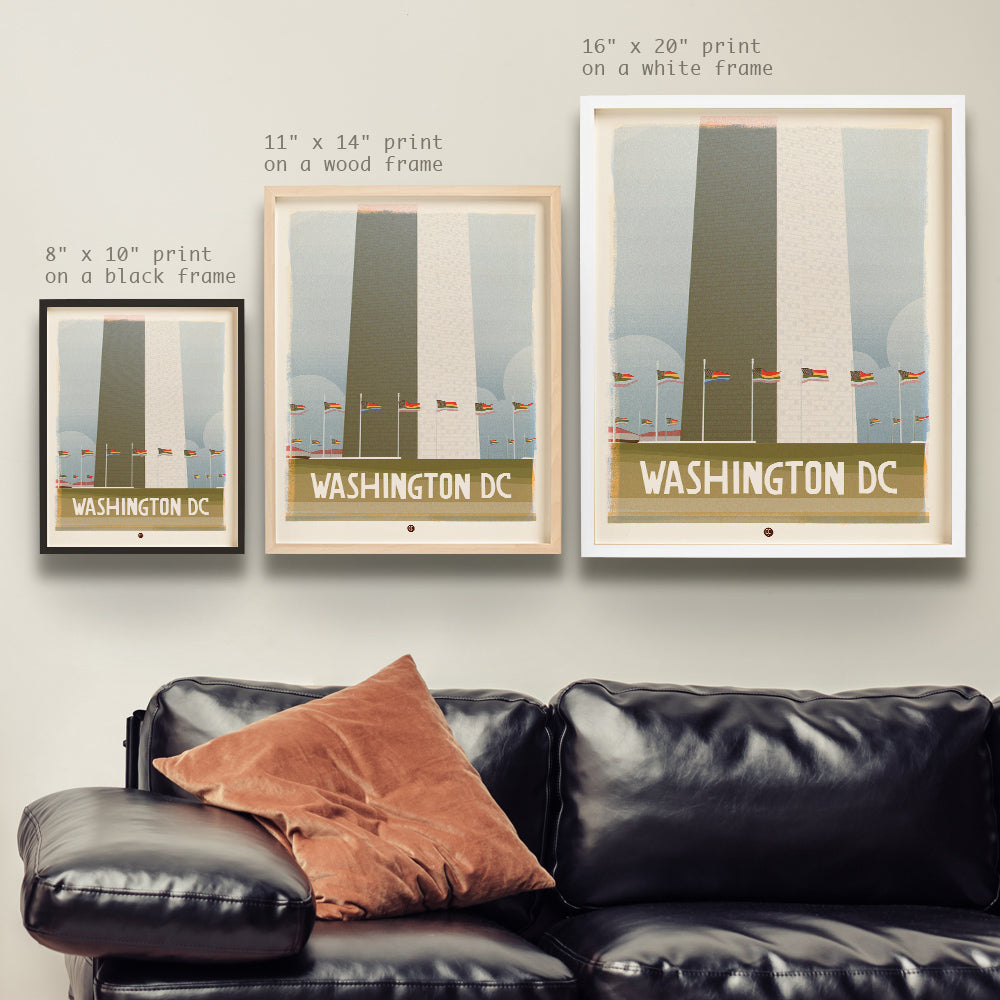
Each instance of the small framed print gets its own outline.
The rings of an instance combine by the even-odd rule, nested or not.
[[[582,551],[585,556],[854,556],[964,556],[965,550],[964,103],[962,97],[749,97],[585,98],[582,103],[581,281],[582,373]]]
[[[40,520],[42,553],[144,552],[149,553],[242,553],[244,548],[243,505],[243,300],[41,300],[40,306]]]
[[[410,552],[557,553],[560,546],[560,224],[558,187],[267,188],[266,196],[266,550],[272,553]]]

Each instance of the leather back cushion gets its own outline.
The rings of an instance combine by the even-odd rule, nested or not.
[[[997,820],[991,758],[985,735],[993,710],[988,699],[968,688],[874,690],[827,696],[810,692],[746,691],[588,681],[571,685],[556,698],[558,811],[554,836],[554,874],[565,901],[579,907],[670,900],[753,900],[779,902],[919,903],[987,908],[997,897]]]
[[[547,817],[551,739],[548,708],[536,700],[513,692],[490,690],[440,690],[432,692],[457,740],[480,775],[491,795],[511,820],[519,836],[536,857],[541,858]],[[141,726],[138,765],[140,787],[165,794],[194,798],[150,766],[153,758],[173,756],[225,733],[232,732],[276,712],[329,695],[340,687],[305,687],[257,681],[196,677],[179,679],[164,686],[151,699]],[[531,894],[484,905],[483,912],[512,925],[523,925],[532,919],[535,903]]]

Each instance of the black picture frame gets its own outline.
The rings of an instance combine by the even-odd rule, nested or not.
[[[67,298],[39,300],[39,520],[40,554],[243,554],[245,550],[244,299]]]

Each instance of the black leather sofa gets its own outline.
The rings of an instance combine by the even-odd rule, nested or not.
[[[1000,998],[998,808],[994,759],[1000,747],[1000,724],[994,704],[969,688],[912,688],[823,695],[808,692],[746,691],[585,681],[568,686],[547,706],[514,692],[453,690],[434,692],[455,734],[524,841],[555,875],[557,889],[460,910],[372,921],[314,923],[309,885],[285,850],[248,818],[194,802],[149,765],[153,758],[172,755],[274,712],[336,690],[193,677],[166,685],[129,721],[127,789],[77,789],[48,795],[26,808],[18,836],[25,869],[21,915],[38,941],[66,953],[73,1000],[397,1000],[438,997],[448,1000],[648,1000],[800,1000],[983,1000]]]

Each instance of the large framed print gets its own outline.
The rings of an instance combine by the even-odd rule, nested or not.
[[[237,300],[50,299],[40,301],[40,529],[42,553],[242,553],[244,548],[243,501],[243,301]]]
[[[266,550],[271,553],[408,552],[556,553],[560,546],[560,231],[558,187],[323,187],[266,189]]]
[[[581,101],[582,552],[586,556],[961,556],[965,554],[964,106],[962,97],[595,97]]]

